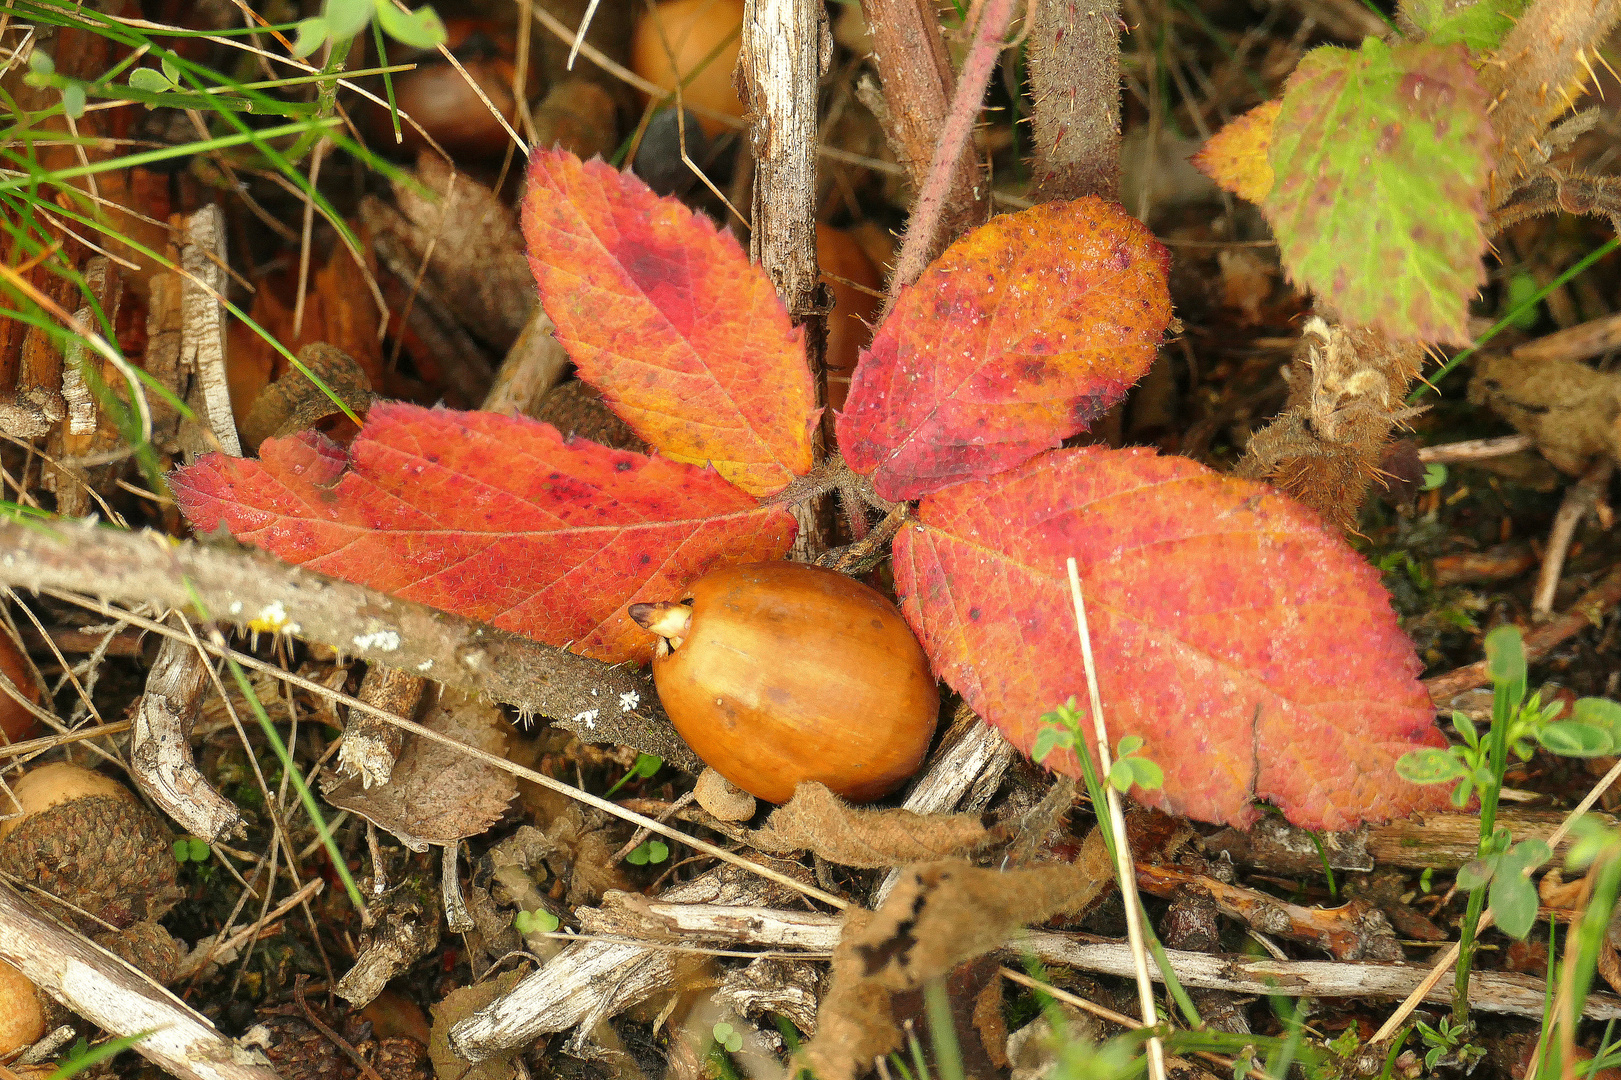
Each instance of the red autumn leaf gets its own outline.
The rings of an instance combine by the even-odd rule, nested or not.
[[[837,439],[846,461],[859,472],[872,474],[877,493],[890,500],[910,500],[954,482],[1001,472],[1085,429],[1147,371],[1172,313],[1167,284],[1169,257],[1147,229],[1116,204],[1090,197],[1002,216],[955,242],[899,299],[856,368],[845,409],[837,419]]]
[[[543,306],[579,372],[644,441],[675,461],[712,465],[726,479],[758,497],[772,494],[812,467],[811,437],[820,415],[802,341],[768,277],[745,257],[732,235],[673,199],[660,198],[635,177],[595,160],[587,164],[565,151],[551,149],[531,156],[521,222]]]
[[[234,537],[266,549],[283,560],[610,661],[650,659],[649,636],[624,615],[630,601],[666,599],[716,563],[777,558],[790,547],[796,523],[782,507],[763,507],[709,470],[563,438],[551,425],[489,413],[431,410],[399,403],[378,403],[348,452],[313,431],[263,443],[259,461],[212,454],[169,475],[180,508],[199,531],[226,525]]]
[[[1299,826],[1336,830],[1445,803],[1446,791],[1405,783],[1393,771],[1396,758],[1419,747],[1443,745],[1411,644],[1400,630],[1378,575],[1309,511],[1262,484],[1219,475],[1190,460],[1139,450],[1084,448],[1049,452],[1012,472],[951,487],[923,499],[917,523],[903,530],[895,545],[896,578],[905,613],[942,677],[1028,754],[1043,714],[1071,697],[1088,700],[1065,564],[1070,555],[1078,561],[1105,716],[1111,736],[1141,735],[1146,756],[1165,769],[1165,788],[1138,797],[1169,812],[1245,827],[1259,816],[1251,800],[1269,799]],[[1046,760],[1060,771],[1078,776],[1077,760],[1067,751]]]

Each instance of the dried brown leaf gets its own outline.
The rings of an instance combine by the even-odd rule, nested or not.
[[[417,163],[416,178],[429,194],[406,179],[393,184],[397,212],[373,199],[362,204],[362,215],[373,228],[385,230],[418,260],[428,257],[425,283],[474,335],[504,353],[517,338],[538,302],[516,216],[491,190],[475,183],[434,156],[424,154]]]
[[[1607,454],[1621,461],[1621,378],[1615,373],[1601,372],[1580,361],[1516,355],[1487,355],[1478,360],[1468,389],[1471,403],[1486,404],[1520,431],[1536,440],[1538,450],[1555,467],[1571,475],[1583,474],[1596,457]]]
[[[857,868],[884,868],[939,859],[969,851],[995,838],[979,814],[920,814],[900,809],[864,809],[847,805],[821,783],[807,782],[799,784],[792,799],[771,814],[763,827],[751,833],[751,843],[760,850],[776,854],[809,849],[830,862]]]
[[[472,1066],[450,1047],[448,1036],[450,1028],[509,992],[524,974],[520,971],[506,971],[485,982],[453,990],[440,1002],[431,1007],[433,1022],[429,1045],[429,1053],[437,1080],[510,1080],[518,1073],[511,1059],[517,1054],[499,1056]]]
[[[239,428],[245,450],[253,453],[266,438],[281,438],[315,426],[329,417],[342,414],[339,404],[301,370],[291,369],[267,386],[256,398]],[[375,396],[366,372],[355,360],[334,346],[318,342],[305,346],[299,353],[299,361],[357,415],[364,416]]]
[[[517,790],[511,775],[440,743],[413,737],[402,752],[387,783],[365,790],[359,777],[346,779],[323,792],[329,803],[357,813],[397,836],[413,850],[425,850],[429,844],[444,844],[483,832],[501,817]],[[446,687],[422,722],[432,730],[499,756],[506,751],[507,722],[495,705]]]
[[[1001,873],[950,860],[909,867],[877,913],[852,912],[832,961],[831,984],[819,1014],[817,1036],[802,1050],[802,1062],[824,1080],[853,1080],[873,1059],[901,1045],[894,1019],[893,995],[920,989],[929,980],[944,976],[962,963],[1002,946],[1019,927],[1044,921],[1057,913],[1081,911],[1109,885],[1113,874],[1101,835],[1093,830],[1075,862]]]

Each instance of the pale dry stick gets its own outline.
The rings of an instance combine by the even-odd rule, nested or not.
[[[619,64],[587,42],[580,46],[580,54],[617,79],[655,99],[664,97],[669,91]],[[817,156],[844,163],[860,166],[885,175],[904,175],[905,167],[893,162],[889,162],[818,143]],[[573,42],[574,33],[540,4],[530,6],[532,17],[556,37],[565,42]],[[748,126],[745,120],[691,102],[684,107],[702,118],[715,121],[736,130],[742,130]],[[994,195],[998,201],[1028,209],[1029,202],[1014,196]]]
[[[42,293],[11,267],[0,263],[0,275],[79,336],[102,357],[114,366],[126,380],[141,423],[141,442],[150,442],[152,433],[152,414],[144,390],[132,365],[97,332],[93,331],[74,315],[64,309],[52,299]]]
[[[1601,508],[1604,494],[1614,470],[1614,461],[1606,456],[1596,461],[1565,493],[1550,531],[1533,596],[1532,616],[1540,620],[1551,616],[1563,566],[1578,527],[1587,516],[1596,510],[1602,515],[1607,512]]]
[[[588,6],[583,15],[565,64],[566,70],[572,71],[576,59],[579,54],[592,21],[599,5],[600,0],[589,0]]]
[[[244,750],[266,802],[266,809],[273,826],[273,842],[281,844],[290,860],[294,857],[290,839],[283,824],[286,813],[285,806],[272,807],[268,784],[243,724],[214,665],[208,663],[202,643],[190,621],[181,613],[176,613],[184,629],[185,640],[195,652],[198,661],[211,681]],[[362,911],[363,924],[369,921]],[[287,776],[284,772],[283,781],[285,786]],[[270,897],[267,888],[266,905]]]
[[[1142,1030],[1146,1026],[1140,1021],[1097,1004],[1070,992],[1035,979],[1006,966],[998,968],[998,974],[1018,984],[1045,994],[1129,1030]],[[1196,1056],[1230,1070],[1234,1068],[1235,1062],[1231,1059],[1211,1052],[1194,1052]],[[1247,1074],[1259,1080],[1272,1080],[1269,1074],[1257,1067],[1251,1066]],[[1178,1061],[1184,1066],[1190,1064],[1174,1056],[1171,1061]]]
[[[1463,463],[1501,457],[1533,448],[1535,444],[1534,437],[1527,435],[1514,435],[1462,441],[1419,448],[1417,454],[1420,462],[1426,464],[1442,464]]]
[[[228,308],[230,303],[224,295],[197,275],[185,269],[178,264],[172,264],[156,252],[152,252],[158,263],[165,271],[175,273],[210,294],[220,303]],[[89,247],[104,254],[110,259],[132,269],[138,269],[137,265],[110,254],[65,227],[60,219],[46,211],[40,210],[41,216],[46,217],[54,225]],[[102,205],[123,211],[127,215],[148,224],[165,229],[169,228],[169,224],[120,206],[106,199],[96,200]],[[255,291],[254,287],[238,273],[227,265],[219,264],[228,274],[246,288],[250,293]],[[105,235],[117,235],[108,228],[103,228],[98,224],[98,229]],[[108,507],[109,520],[123,522]],[[295,239],[297,235],[288,230],[286,234],[287,240]],[[296,196],[300,194],[296,188],[289,185],[288,190]],[[82,465],[87,459],[72,459]],[[99,502],[100,497],[87,487]],[[12,438],[1,431],[0,437]],[[9,170],[0,170],[0,175],[6,174]],[[241,195],[241,190],[234,194]]]
[[[89,171],[90,165],[87,153],[82,143],[76,122],[73,117],[64,113],[64,119],[74,142],[75,151],[80,165],[87,170],[85,178],[90,191],[94,195],[99,196],[99,186],[97,182],[95,173]]]
[[[892,298],[901,287],[913,284],[923,272],[958,165],[980,112],[990,75],[1000,57],[1001,41],[1012,14],[1013,0],[987,0],[950,104],[945,127],[936,145],[928,176],[919,193],[890,285]],[[1163,1080],[1163,1062],[1161,1053],[1159,1070],[1152,1080]]]
[[[10,586],[0,586],[0,593],[14,602],[25,614],[35,629],[42,637],[55,658],[62,667],[66,678],[72,685],[85,709],[98,725],[107,724],[99,712],[89,691],[80,680],[54,640],[50,636],[36,614]],[[30,709],[33,713],[49,727],[61,730],[63,725],[60,719],[48,711]],[[125,764],[121,758],[99,747],[93,746],[89,748],[106,760],[117,764],[122,768]]]
[[[0,759],[30,755],[72,743],[121,733],[129,730],[132,725],[132,721],[117,721],[55,735],[0,746]]]
[[[225,940],[214,942],[205,953],[195,952],[196,960],[187,957],[177,975],[177,979],[186,978],[202,970],[219,953],[236,949],[305,901],[311,899],[326,886],[322,878],[313,878],[297,892],[284,899],[275,909],[261,916],[261,921],[244,927]]]
[[[1460,951],[1460,943],[1454,942],[1440,958],[1427,976],[1398,1007],[1368,1042],[1369,1045],[1376,1045],[1390,1038],[1446,974],[1452,970]],[[1554,851],[1573,826],[1621,776],[1621,761],[1618,761],[1566,817],[1548,840],[1549,849]],[[1488,906],[1481,914],[1475,930],[1476,940],[1493,923],[1496,913]],[[1532,868],[1527,868],[1525,873],[1528,877]]]
[[[479,761],[600,810],[794,890],[842,911],[851,907],[851,902],[709,843],[551,777],[372,706],[356,698],[226,646],[198,640],[200,647],[213,655],[234,660],[248,669],[264,672],[288,684],[366,714],[376,716],[422,738],[451,747]],[[180,631],[88,597],[44,586],[40,592],[108,617],[120,619],[153,633],[188,640]]]
[[[292,331],[294,339],[300,336],[306,301],[311,255],[315,199],[305,197],[300,242],[299,268]],[[318,141],[312,152],[308,184],[311,191],[316,189],[327,142],[324,138]]]
[[[219,1032],[209,1020],[128,963],[56,922],[9,888],[0,888],[0,954],[35,984],[102,1029],[122,1036],[146,1032],[131,1048],[161,1068],[184,1080],[277,1080],[278,1073]]]
[[[1134,865],[1119,792],[1108,779],[1112,767],[1107,730],[1102,714],[1101,701],[1076,559],[1072,556],[1067,559],[1068,578],[1082,653],[1099,762],[1098,771],[1106,797],[1111,830],[1114,836],[1118,879],[1126,914],[1128,937],[1135,965],[1139,999],[1144,1025],[1158,1024],[1153,983],[1149,972]],[[1166,1080],[1166,1068],[1163,1041],[1156,1036],[1148,1042],[1150,1080]],[[1077,752],[1086,753],[1082,746]]]
[[[47,211],[41,205],[35,211],[60,232],[82,244],[92,251],[125,269],[132,271],[140,271],[140,265],[113,252],[95,243],[67,225],[63,219]]]

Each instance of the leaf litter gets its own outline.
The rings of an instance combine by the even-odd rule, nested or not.
[[[1428,707],[1413,677],[1415,662],[1368,570],[1338,537],[1306,514],[1280,508],[1256,487],[1205,497],[1223,486],[1210,475],[1211,488],[1175,507],[1154,507],[1151,499],[1108,524],[1119,533],[1081,546],[1089,596],[1095,586],[1104,608],[1114,589],[1132,603],[1119,605],[1132,616],[1154,615],[1153,602],[1140,610],[1131,605],[1170,578],[1171,606],[1184,578],[1207,582],[1240,608],[1212,607],[1212,622],[1234,610],[1264,613],[1254,618],[1227,619],[1231,643],[1201,637],[1176,658],[1182,672],[1169,679],[1157,670],[1130,676],[1130,640],[1104,666],[1105,708],[1118,733],[1151,732],[1150,751],[1159,762],[1181,760],[1189,741],[1221,769],[1235,767],[1231,784],[1196,775],[1173,775],[1162,803],[1193,816],[1242,822],[1256,812],[1246,797],[1267,796],[1297,822],[1313,825],[1349,824],[1423,806],[1432,789],[1417,795],[1390,781],[1388,762],[1404,746],[1434,742],[1435,731],[1417,717]],[[760,1001],[773,1001],[805,1031],[821,1028],[807,1053],[829,1052],[828,1075],[854,1074],[871,1060],[851,1051],[898,1044],[896,987],[909,994],[931,978],[952,976],[952,986],[996,987],[963,960],[994,948],[1018,925],[1040,921],[1101,890],[1111,874],[1093,833],[1081,850],[1062,828],[1045,828],[1068,811],[1074,789],[1061,782],[1026,816],[989,818],[983,811],[935,814],[846,807],[822,792],[806,791],[755,829],[730,833],[758,851],[807,852],[816,860],[823,886],[859,902],[870,878],[841,868],[885,869],[919,862],[898,875],[900,883],[876,914],[850,913],[835,963],[835,980],[818,1026],[813,1010],[818,990],[813,963],[767,957],[730,969],[688,961],[669,968],[664,986],[648,988],[641,1011],[626,1014],[658,1032],[681,996],[724,986],[732,996],[713,995],[753,1023],[761,1022]],[[434,514],[439,505],[479,504],[481,484],[502,489],[504,457],[449,470],[449,479],[430,493],[389,486],[385,469],[371,473],[365,483],[345,488],[346,479],[366,470],[367,441],[385,442],[403,428],[420,427],[423,445],[448,438],[446,431],[479,429],[471,414],[389,415],[394,406],[380,405],[375,428],[347,453],[312,436],[293,436],[286,448],[275,444],[319,417],[325,406],[289,375],[258,399],[276,414],[266,428],[268,461],[229,475],[212,461],[189,476],[206,482],[188,489],[185,475],[176,486],[204,520],[262,523],[266,506],[283,518],[265,529],[293,550],[336,520],[353,540],[400,497],[418,497],[422,528],[397,529],[392,552],[381,558],[360,539],[345,555],[318,554],[313,561],[332,571],[373,581],[390,590],[426,564],[429,572],[454,573],[462,552],[437,548],[430,535],[474,532],[465,516]],[[1106,402],[1121,398],[1140,372],[1128,365],[1104,371],[1105,389],[1091,401],[1091,383],[1065,384],[1057,399],[1088,398],[1080,413],[1007,421],[1005,444],[993,445],[977,435],[973,409],[1004,419],[1029,403],[1024,395],[959,399],[931,386],[912,409],[854,418],[839,431],[850,433],[850,462],[869,476],[879,497],[925,496],[914,523],[904,529],[896,554],[918,555],[925,537],[942,549],[962,542],[963,525],[977,508],[991,514],[1007,489],[1074,451],[1031,457],[1089,425]],[[1019,741],[1039,715],[1077,688],[1075,673],[1059,671],[1075,650],[1049,566],[1033,577],[1044,584],[1026,589],[1007,577],[1007,567],[976,569],[957,551],[964,572],[943,583],[914,572],[911,594],[902,580],[902,599],[912,601],[925,642],[948,681],[989,716],[1001,708],[1001,721]],[[493,346],[523,327],[534,304],[511,213],[494,193],[425,158],[415,174],[440,199],[423,199],[407,180],[394,185],[393,202],[405,216],[371,222],[411,255],[396,267],[396,278],[420,277],[425,287],[464,317],[466,329]],[[765,548],[774,558],[792,537],[785,512],[759,506],[755,499],[702,479],[709,464],[751,496],[767,496],[786,478],[803,472],[796,440],[816,423],[812,399],[765,390],[740,409],[753,436],[694,449],[678,422],[650,439],[653,453],[626,459],[601,448],[544,435],[521,423],[483,428],[492,446],[535,439],[569,448],[564,473],[572,480],[600,480],[606,464],[630,461],[635,480],[658,487],[661,500],[688,484],[703,490],[692,501],[708,509],[722,505],[778,528]],[[672,867],[651,863],[635,871],[612,860],[627,830],[607,828],[572,804],[559,812],[537,812],[545,830],[526,825],[489,851],[502,887],[483,893],[479,867],[470,882],[492,943],[514,906],[525,912],[548,911],[568,925],[571,914],[613,908],[619,897],[594,910],[606,889],[643,889],[657,898]],[[560,578],[589,577],[586,589],[556,588],[546,592],[540,617],[524,623],[545,640],[568,644],[609,660],[638,656],[643,642],[614,632],[612,611],[634,597],[638,570],[619,548],[606,553],[578,544],[561,555],[535,532],[570,533],[569,529],[536,530],[526,522],[511,531],[524,537],[515,550],[498,552],[434,598],[441,607],[499,621],[502,589],[519,595],[533,586],[528,567],[539,562]],[[1578,364],[1570,370],[1569,389],[1539,385],[1530,366],[1517,373],[1489,357],[1478,366],[1494,381],[1488,402],[1511,422],[1534,436],[1546,457],[1575,465],[1614,451],[1607,390],[1582,375],[1593,370]],[[368,817],[436,838],[475,835],[504,814],[510,804],[510,785],[491,774],[457,769],[448,759],[414,758],[415,746],[399,762],[401,793],[361,792]],[[1273,740],[1262,736],[1268,717],[1239,693],[1226,702],[1194,700],[1192,724],[1183,710],[1160,708],[1152,695],[1164,685],[1189,682],[1217,700],[1233,685],[1186,675],[1186,669],[1233,664],[1239,686],[1264,685],[1286,709],[1295,704],[1316,721],[1334,704],[1327,695],[1337,687],[1352,686],[1363,704],[1374,703],[1376,752],[1370,757],[1338,760],[1346,724],[1317,726]],[[736,311],[751,310],[738,296],[771,295],[762,275],[744,273],[740,250],[708,227],[701,217],[682,218],[681,209],[649,199],[630,180],[602,166],[584,166],[555,153],[547,159],[567,182],[588,176],[611,200],[622,196],[653,218],[667,214],[674,233],[704,245],[730,290],[721,297]],[[1137,545],[1174,546],[1199,539],[1196,529],[1177,532],[1178,524],[1203,525],[1214,515],[1252,527],[1260,554],[1219,571],[1197,560],[1171,561],[1171,571],[1099,580],[1100,567]],[[876,340],[863,377],[868,387],[916,381],[929,345],[950,353],[956,324],[926,310],[928,297],[914,289],[904,293],[891,322],[880,328],[880,338],[914,341],[909,361]],[[571,332],[582,374],[622,407],[640,389],[588,362],[593,349],[610,353],[636,319],[616,310],[596,313],[608,334],[577,313]],[[328,293],[336,302],[331,322],[314,306],[316,333],[347,342],[363,360],[351,404],[366,404],[365,384],[382,369],[376,348],[362,340],[368,298],[353,289]],[[1023,603],[1033,617],[1019,622],[1019,646],[985,646],[972,626],[945,628],[937,616],[949,609],[971,624],[970,606],[985,597]],[[788,323],[768,304],[762,339],[769,347],[751,352],[749,373],[764,387],[780,376],[794,387],[805,363],[797,342],[772,336]],[[657,391],[642,400],[644,413],[674,406],[690,422],[707,423],[707,397],[682,391],[693,371],[667,368],[654,382]],[[1128,466],[1111,451],[1086,451],[1080,455],[1106,479],[1119,475],[1152,489],[1155,468],[1183,469],[1180,459],[1134,453]],[[1229,162],[1251,186],[1241,193],[1264,202],[1272,183],[1252,167],[1266,159],[1273,118],[1249,132],[1252,142],[1229,149]],[[631,762],[574,744],[552,762],[594,789],[597,779],[630,773]],[[991,564],[1015,564],[1031,558],[1026,534],[1050,528],[1051,517],[1041,512],[1017,520],[985,548]],[[682,347],[712,370],[699,377],[740,386],[739,348],[698,334]],[[1307,619],[1304,629],[1270,615],[1303,596],[1309,608],[1314,598],[1349,599],[1353,625],[1330,627],[1328,618]],[[1283,661],[1290,654],[1339,660],[1338,642],[1375,640],[1377,659],[1353,659],[1346,671],[1300,672]],[[625,1001],[594,1011],[568,1044],[571,1052],[622,1053],[605,1020]],[[490,702],[466,701],[456,711],[481,735],[457,734],[463,740],[493,749],[506,721]],[[679,813],[668,770],[650,782],[639,772],[631,790],[643,793],[636,804],[657,813]],[[1314,508],[1345,533],[1361,522],[1362,484]],[[1018,229],[1019,215],[1009,215],[995,228],[967,239],[991,266],[1013,250],[1005,235]],[[700,1048],[736,1015],[722,1011],[685,1014],[682,1037],[698,1036]],[[624,273],[645,284],[630,247],[620,247],[609,260],[590,266],[590,274]],[[1275,303],[1260,286],[1244,307],[1252,325],[1264,328],[1276,315]],[[998,799],[1009,809],[1016,795],[1031,798],[1032,768],[1021,763]],[[997,1030],[999,995],[968,991],[977,1017],[988,1008],[983,1031]],[[1000,860],[1006,872],[936,859],[961,852],[995,863],[1010,837],[1017,842]],[[1024,315],[1039,334],[1063,333],[1061,317],[1036,309]],[[338,283],[342,255],[317,265],[317,295]],[[1145,368],[1165,327],[1148,322],[1138,343]],[[412,390],[391,368],[376,384],[388,397]],[[1165,262],[1165,252],[1148,240],[1135,251],[1145,266]],[[756,459],[749,438],[767,442],[779,436],[787,449]],[[1025,701],[1006,689],[1022,680],[1043,688]],[[1422,301],[1446,305],[1458,291],[1453,283]],[[1063,544],[1035,545],[1048,557],[1072,537],[1054,525],[1045,540],[1062,533]],[[1096,222],[1117,213],[1095,202],[1083,214]],[[556,273],[569,259],[554,252],[539,274]],[[622,502],[627,522],[648,508],[628,497]],[[602,214],[579,215],[600,236],[606,236]],[[1262,749],[1249,762],[1240,748],[1247,734]],[[1426,318],[1417,301],[1390,317]],[[687,565],[669,575],[677,587],[698,571]],[[1069,877],[1090,861],[1095,872],[1089,884]],[[529,929],[521,939],[532,947],[554,941]],[[343,685],[342,668],[322,668],[326,682]],[[883,429],[874,451],[861,448],[867,432]],[[641,526],[618,522],[607,531],[621,537]],[[567,303],[569,289],[553,286],[548,300]],[[991,821],[1029,823],[1029,832],[1012,838],[1013,827]],[[1252,273],[1264,286],[1269,267],[1258,259]],[[653,555],[652,545],[631,544],[630,555]],[[697,467],[688,472],[658,457],[660,453]],[[1431,56],[1413,63],[1427,79]],[[953,266],[964,285],[973,266]],[[1297,494],[1323,486],[1314,480],[1299,484]],[[1125,232],[1148,232],[1120,216]],[[476,404],[465,392],[444,399]],[[1049,206],[1025,221],[1061,211]],[[1297,776],[1288,775],[1291,762],[1303,762]],[[1135,794],[1151,802],[1162,797],[1139,790]],[[494,1004],[501,994],[492,992],[479,1005]],[[445,1076],[461,1067],[444,1059]],[[413,577],[405,589],[429,588]],[[1275,602],[1255,599],[1273,588]],[[1064,865],[1030,865],[1054,857]],[[966,1002],[953,998],[953,1011],[963,1012]],[[1365,443],[1383,442],[1382,427]],[[786,908],[786,893],[768,899]],[[449,1050],[440,1024],[439,1050]],[[632,893],[631,906],[645,902],[640,893]],[[392,207],[373,198],[371,210]],[[497,1066],[497,1075],[511,1075],[510,1066]],[[591,200],[571,198],[576,210]],[[967,931],[984,923],[985,933]]]

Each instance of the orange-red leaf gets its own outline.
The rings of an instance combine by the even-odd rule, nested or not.
[[[1189,160],[1224,189],[1259,206],[1273,188],[1274,175],[1269,156],[1274,125],[1283,104],[1281,98],[1255,107],[1225,125]]]
[[[639,179],[596,160],[587,164],[563,150],[532,154],[521,220],[543,306],[579,372],[644,441],[675,461],[712,465],[726,479],[757,497],[774,493],[812,466],[811,437],[820,416],[799,330],[793,326],[769,278],[746,258],[732,235],[675,200],[654,195]]]
[[[852,468],[872,475],[877,493],[890,500],[914,499],[949,483],[1003,471],[1085,429],[1147,371],[1172,312],[1167,286],[1169,257],[1147,229],[1116,204],[1090,197],[999,217],[957,241],[899,299],[859,363],[837,429],[838,445]]]
[[[1142,735],[1145,755],[1165,769],[1165,788],[1137,796],[1170,812],[1243,826],[1258,818],[1252,799],[1273,801],[1296,825],[1335,830],[1445,802],[1445,790],[1413,786],[1395,775],[1395,759],[1418,747],[1443,745],[1410,641],[1401,632],[1377,573],[1304,508],[1262,484],[1220,475],[1190,460],[1139,450],[1079,449],[1052,451],[1009,473],[944,489],[922,500],[918,523],[903,530],[895,546],[896,579],[905,612],[941,676],[1028,754],[1043,714],[1073,696],[1085,705],[1087,693],[1066,573],[1066,557],[1076,557],[1080,570],[1105,717],[1111,736]],[[1078,762],[1065,751],[1046,763],[1077,776]]]
[[[550,425],[488,413],[432,410],[396,403],[375,405],[348,452],[312,431],[262,444],[260,461],[211,455],[169,476],[182,511],[199,531],[226,525],[232,534],[290,562],[558,645],[613,662],[649,657],[649,637],[624,615],[628,602],[666,600],[716,563],[779,558],[792,542],[796,523],[782,507],[763,507],[710,470],[564,438]]]

